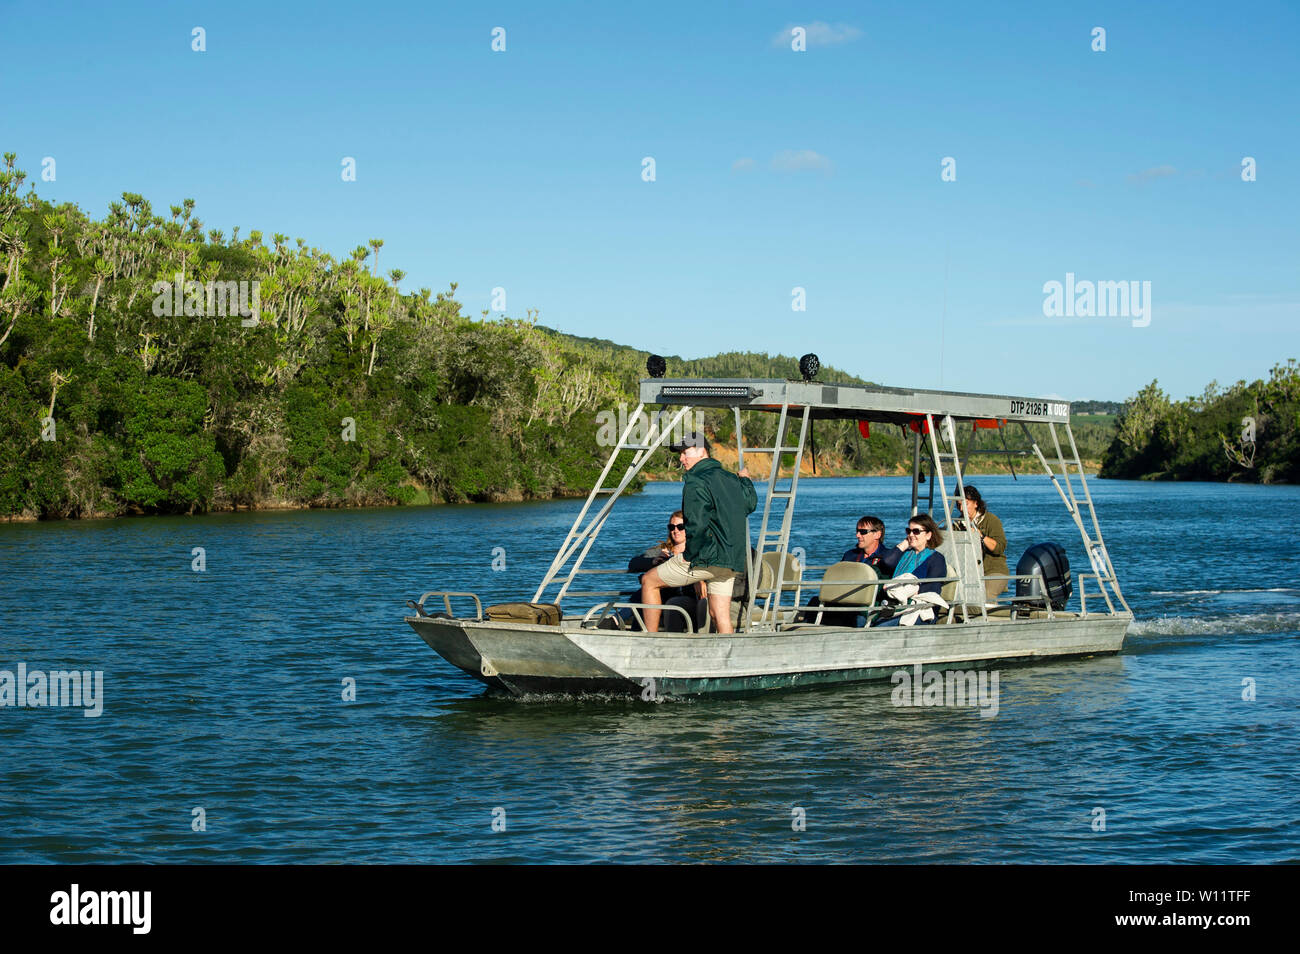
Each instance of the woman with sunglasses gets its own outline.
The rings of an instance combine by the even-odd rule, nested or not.
[[[944,542],[939,528],[928,514],[919,514],[909,519],[905,538],[885,558],[894,579],[908,573],[918,579],[945,578],[948,574],[946,560],[937,548]],[[944,583],[937,581],[917,584],[918,594],[933,594],[938,598]],[[923,623],[933,623],[936,617],[932,610],[922,612],[916,622]],[[875,626],[900,625],[901,617],[895,614],[892,618],[875,622]]]
[[[632,558],[628,566],[628,573],[644,573],[675,555],[683,553],[686,546],[686,525],[683,511],[677,509],[670,517],[668,523],[668,538],[653,545],[640,554]],[[681,605],[695,620],[698,628],[701,624],[699,609],[708,605],[704,601],[706,583],[699,582],[685,587],[661,589],[661,598],[666,605]],[[666,614],[665,628],[669,631],[681,631],[684,625],[679,613],[670,612]],[[634,594],[626,594],[633,602],[641,599],[639,590]]]

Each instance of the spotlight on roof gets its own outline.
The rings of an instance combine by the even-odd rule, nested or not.
[[[818,356],[812,353],[808,353],[801,357],[799,363],[799,370],[805,382],[812,381],[816,376],[820,369],[820,362]]]
[[[662,356],[651,354],[648,358],[646,364],[646,369],[652,378],[662,378],[666,372],[666,360]]]

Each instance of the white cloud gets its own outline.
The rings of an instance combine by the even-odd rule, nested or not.
[[[863,35],[859,28],[845,24],[831,25],[823,21],[815,21],[807,24],[790,24],[772,38],[773,47],[789,48],[792,40],[792,29],[797,26],[804,26],[807,47],[840,45],[857,39]]]
[[[826,157],[812,150],[784,150],[773,157],[770,164],[772,170],[779,172],[796,172],[809,171],[820,172],[829,174],[833,169],[833,163]]]
[[[735,160],[731,167],[732,172],[748,172],[754,169],[756,164],[754,159],[746,157]]]

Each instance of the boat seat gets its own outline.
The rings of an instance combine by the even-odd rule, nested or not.
[[[779,565],[781,569],[781,584],[798,583],[802,578],[802,567],[797,557],[788,552],[783,555],[776,552],[768,552],[763,554],[758,574],[758,595],[754,603],[756,618],[760,621],[766,621],[768,617],[764,612],[763,605],[769,599],[769,595],[763,595],[762,590],[774,588]],[[771,594],[773,608],[781,601],[776,596],[786,597],[793,590],[784,590],[779,594]]]
[[[943,542],[938,549],[945,559],[949,576],[955,576],[959,579],[944,584],[939,594],[949,605],[963,605],[978,606],[986,603],[986,594],[983,582],[982,567],[982,546],[965,531],[950,531],[944,537]]]
[[[800,627],[810,625],[833,626],[853,625],[853,618],[860,614],[868,614],[877,604],[880,582],[878,575],[870,565],[854,561],[841,561],[827,568],[822,578],[816,598],[799,608],[790,626]]]
[[[879,589],[878,576],[869,564],[852,561],[842,561],[834,564],[825,571],[818,594],[818,602],[823,605],[832,604],[854,606],[871,606],[875,604]]]
[[[842,607],[853,609],[861,608],[869,609],[875,606],[879,595],[879,578],[875,570],[869,564],[852,561],[840,561],[825,570],[818,593],[816,604],[807,609],[833,610]]]
[[[747,626],[746,608],[748,599],[748,579],[743,573],[738,577],[731,605],[731,619],[733,627],[738,631]],[[772,588],[776,571],[778,554],[773,551],[764,554],[758,570],[757,590]],[[783,583],[799,582],[802,578],[802,566],[793,554],[787,553],[783,562],[785,570],[783,577]],[[755,602],[755,620],[766,620],[762,606],[766,597],[758,596]],[[708,628],[712,631],[712,622],[710,618]],[[790,610],[790,606],[786,605],[785,609]],[[751,558],[755,555],[751,549]]]

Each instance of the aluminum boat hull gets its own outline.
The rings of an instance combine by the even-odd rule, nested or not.
[[[518,695],[549,692],[643,694],[650,685],[658,696],[679,697],[756,693],[771,690],[889,679],[895,671],[918,664],[928,669],[976,669],[1120,652],[1132,616],[1129,612],[1112,615],[1063,616],[1052,619],[1002,619],[963,623],[865,629],[809,627],[774,633],[710,635],[652,634],[583,628],[574,623],[551,626],[419,616],[405,618],[425,642],[448,662],[487,684]]]

